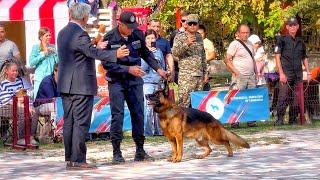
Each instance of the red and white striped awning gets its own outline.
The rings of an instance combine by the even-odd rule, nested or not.
[[[25,23],[26,48],[27,58],[29,53],[31,52],[32,45],[38,42],[38,31],[40,27],[48,27],[51,31],[52,34],[51,43],[55,44],[57,35],[60,30],[68,23],[68,9],[67,5],[66,0],[0,0],[0,21],[24,21]]]

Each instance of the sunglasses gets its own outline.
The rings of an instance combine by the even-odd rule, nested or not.
[[[181,22],[184,23],[187,21],[184,19],[182,19]]]
[[[188,25],[189,26],[193,26],[191,25],[196,26],[199,24],[196,22],[191,22],[187,23]]]

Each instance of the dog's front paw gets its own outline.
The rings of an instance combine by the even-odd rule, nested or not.
[[[171,161],[174,163],[176,163],[181,162],[181,158],[176,158]]]
[[[173,162],[173,159],[176,159],[174,157],[170,156],[168,158],[167,156],[167,161],[172,162]]]
[[[233,157],[233,154],[228,154],[227,157]]]

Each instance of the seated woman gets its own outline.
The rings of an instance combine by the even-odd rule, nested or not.
[[[161,78],[159,74],[150,67],[146,62],[142,60],[141,62],[141,66],[144,71],[145,71],[146,75],[142,77],[144,82],[143,89],[145,95],[148,94],[152,94],[158,89]],[[153,107],[149,106],[148,107],[148,102],[145,98],[146,111],[145,120],[145,136],[159,135],[163,135],[162,134],[159,124],[159,120],[157,114],[153,112]],[[155,44],[157,35],[158,34],[154,31],[149,29],[145,33],[145,40],[147,48],[152,52],[153,52],[154,57],[158,60],[158,62],[162,69],[166,69],[165,66],[165,61],[162,53],[160,49],[156,48]],[[151,125],[154,125],[154,133],[153,130],[153,126]]]
[[[34,103],[34,107],[36,107],[44,105],[52,102],[53,98],[60,97],[60,95],[58,91],[57,92],[57,87],[58,69],[58,64],[55,64],[54,66],[54,70],[52,74],[45,77],[43,79],[40,84],[36,97]]]
[[[56,97],[60,97],[60,93],[57,90],[58,67],[58,64],[54,64],[54,70],[52,74],[47,76],[41,81],[34,104],[35,110],[35,119],[39,119],[39,123],[43,125],[39,128],[39,142],[41,143],[45,143],[52,142],[53,133],[53,129],[52,124],[54,122],[55,112],[56,114],[55,107],[55,99]],[[39,117],[43,117],[44,121],[40,121]]]
[[[23,82],[22,78],[18,77],[19,74],[18,69],[18,65],[15,61],[11,60],[8,60],[4,62],[0,68],[1,73],[0,76],[1,83],[0,84],[0,105],[1,111],[0,109],[1,114],[0,115],[1,117],[5,117],[12,118],[12,102],[13,96],[17,94],[19,92],[23,92],[23,89],[26,89]],[[24,133],[24,119],[19,118],[18,121],[18,144],[23,145],[25,144]],[[37,123],[37,119],[32,119],[31,126],[31,134],[30,143],[34,145],[38,144],[34,137],[36,134]],[[22,104],[18,100],[18,117],[24,117]],[[33,109],[32,105],[29,109],[33,112],[32,107]]]

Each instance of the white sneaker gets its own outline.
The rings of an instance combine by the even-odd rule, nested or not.
[[[39,145],[39,144],[34,138],[33,136],[30,140],[30,143],[33,145]]]
[[[20,139],[17,141],[17,145],[26,145],[25,139],[23,138],[24,139]]]
[[[262,85],[261,77],[260,79],[259,77],[257,85],[259,86]]]

